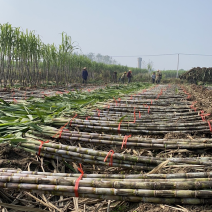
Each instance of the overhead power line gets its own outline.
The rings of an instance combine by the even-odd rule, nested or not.
[[[130,56],[110,56],[113,57],[141,57],[156,56],[169,56],[178,55],[193,56],[204,56],[211,57],[212,55],[211,53],[211,55],[209,54],[199,54],[185,53],[172,53],[170,54],[158,54],[144,55]]]

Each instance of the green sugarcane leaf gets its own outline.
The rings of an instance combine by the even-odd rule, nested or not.
[[[0,98],[0,101],[4,103],[6,106],[10,106],[10,104],[5,101],[4,100]]]
[[[32,121],[33,120],[33,116],[31,115],[27,115],[28,118]]]
[[[29,126],[34,129],[38,131],[38,132],[42,132],[43,131],[42,128],[37,125],[33,123],[30,123]]]
[[[41,114],[39,109],[36,109],[37,114],[39,118],[40,118],[42,122],[44,122],[44,118]]]
[[[65,161],[62,162],[66,165],[64,166],[66,166],[70,169],[75,173],[77,173],[75,169],[69,164]]]
[[[127,118],[127,115],[123,116],[117,121],[119,122],[123,121],[126,116]]]

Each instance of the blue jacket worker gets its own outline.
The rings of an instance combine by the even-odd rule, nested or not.
[[[84,67],[82,73],[83,83],[86,83],[87,81],[88,73],[86,67]]]

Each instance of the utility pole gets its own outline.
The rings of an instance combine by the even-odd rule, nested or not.
[[[177,73],[176,78],[178,78],[178,74],[179,64],[179,54],[178,52],[178,56],[177,69]]]
[[[139,57],[138,60],[138,68],[142,69],[141,68],[141,66],[142,58]]]

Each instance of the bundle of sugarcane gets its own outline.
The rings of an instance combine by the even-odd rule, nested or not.
[[[107,121],[89,120],[75,119],[77,118],[74,119],[70,121],[71,125],[71,127],[76,127],[79,129],[87,130],[104,131],[124,133],[129,133],[136,134],[140,133],[151,134],[164,134],[169,132],[186,133],[196,132],[203,133],[210,133],[210,129],[207,122],[185,123],[163,123],[163,125],[160,123],[153,123],[147,124],[149,123],[135,122],[137,123],[129,122],[123,123],[112,121]],[[54,118],[56,119],[52,119],[52,124],[58,126],[63,126],[70,122],[66,119],[58,118]]]
[[[158,165],[165,161],[167,162],[167,167],[187,167],[189,166],[193,168],[203,168],[208,167],[212,165],[212,159],[208,157],[194,158],[162,158],[143,156],[135,156],[126,154],[114,153],[113,149],[108,152],[90,149],[88,148],[80,148],[75,146],[71,146],[53,143],[48,140],[46,142],[39,140],[39,138],[26,137],[25,139],[11,139],[11,145],[16,146],[14,145],[18,144],[18,148],[20,148],[24,150],[47,158],[63,160],[69,161],[82,162],[106,166],[111,166],[124,168],[138,170],[151,170]],[[109,163],[105,161],[108,159],[110,159]]]
[[[105,175],[106,178],[103,178],[102,175],[95,174],[95,176],[90,175],[90,177],[82,172],[82,175],[73,176],[73,174],[60,173],[56,174],[52,173],[26,172],[18,172],[14,170],[0,170],[0,188],[15,189],[27,191],[32,191],[38,193],[48,193],[56,195],[79,197],[85,197],[101,199],[108,199],[123,200],[135,202],[167,203],[171,204],[175,203],[188,204],[212,204],[212,191],[210,191],[212,184],[212,180],[207,178],[191,178],[185,179],[181,178],[165,179],[161,178],[155,179],[151,179],[151,175],[149,175],[149,179],[140,179],[135,175],[131,176],[131,180],[126,178],[123,180],[124,175],[121,176],[121,179],[117,178],[116,179],[110,178],[110,175]],[[195,176],[203,175],[206,173],[200,173]]]
[[[137,112],[143,112],[147,113],[151,112],[151,114],[154,113],[171,113],[186,114],[190,113],[191,109],[189,108],[188,107],[183,109],[167,107],[153,107],[147,105],[140,107],[136,106],[132,107],[128,106],[121,107],[117,106],[113,107],[113,106],[108,109],[104,109],[104,110],[109,111],[113,111],[133,113],[134,111]],[[149,109],[150,107],[150,111]]]
[[[155,117],[159,116],[159,117],[163,115],[163,116],[167,117],[171,116],[172,117],[185,117],[194,115],[198,115],[199,113],[196,111],[192,111],[183,113],[173,112],[174,111],[170,112],[162,113],[162,114],[159,112],[152,113],[151,108],[150,109],[148,114],[148,107],[147,109],[142,112],[145,112],[145,116],[146,115],[150,114],[148,115],[157,116]],[[97,110],[99,111],[94,110],[89,114],[95,115],[101,117],[101,116],[114,115],[120,115],[122,116],[131,115],[129,114],[134,115],[134,110],[126,111],[122,112],[113,110],[113,111],[105,109],[103,110]],[[140,111],[138,110],[135,111],[137,113]]]
[[[132,104],[141,105],[145,104],[150,105],[165,106],[172,105],[183,105],[181,106],[191,105],[192,103],[188,101],[179,101],[167,100],[163,100],[157,99],[159,100],[155,101],[151,99],[142,99],[138,100],[130,99],[119,99],[121,100],[116,100],[117,103],[126,104]]]
[[[212,148],[212,139],[198,138],[200,139],[154,139],[148,138],[134,137],[128,136],[126,143],[126,136],[116,136],[104,134],[92,133],[74,131],[70,131],[66,129],[61,131],[59,135],[57,132],[61,130],[56,128],[45,126],[40,126],[41,131],[32,130],[27,132],[31,134],[38,136],[42,136],[63,139],[67,141],[75,141],[86,144],[91,143],[98,145],[107,145],[113,147],[113,146],[118,147],[133,148],[133,147],[153,149],[195,149]]]
[[[187,95],[182,95],[184,94],[178,95],[174,94],[170,95],[163,95],[163,94],[158,98],[163,99],[169,99],[173,100],[182,99],[186,99],[187,97]],[[148,94],[145,94],[141,95],[133,95],[133,97],[135,100],[143,98],[141,99],[157,99],[158,97],[158,95],[157,94],[153,95],[155,94],[152,95]]]
[[[103,107],[104,108],[108,107],[109,110],[119,109],[123,110],[124,109],[128,111],[138,111],[143,112],[141,111],[146,111],[147,104],[145,105],[127,104],[114,103],[110,103],[109,106],[105,104]],[[170,106],[160,106],[148,105],[150,106],[152,111],[155,112],[160,112],[165,110],[167,112],[182,112],[186,111],[186,112],[190,111],[191,107],[190,109],[187,105],[183,106],[174,106],[176,105]]]
[[[152,106],[151,107],[152,109],[156,109],[161,110],[159,109],[167,108],[167,104],[157,105],[152,105],[150,100],[150,102],[147,102],[147,104],[142,104],[144,105],[140,104],[140,105],[136,103],[137,104],[130,103],[132,102],[122,103],[118,103],[120,102],[115,103],[111,103],[103,105],[104,108],[108,107],[109,108],[113,108],[118,107],[130,109],[132,108],[135,109],[133,108],[140,109],[144,109],[148,104]],[[181,110],[184,109],[191,109],[186,105],[188,104],[180,105],[172,104],[174,105],[168,106],[170,110],[171,109]]]
[[[89,114],[89,116],[87,115],[82,115],[76,116],[81,119],[94,120],[114,120],[116,121],[120,119],[121,118],[129,120],[130,122],[134,121],[135,116],[136,118],[135,122],[166,122],[168,121],[172,123],[175,122],[186,122],[202,120],[202,117],[200,113],[197,113],[189,115],[183,115],[179,116],[175,113],[167,115],[168,114],[152,114],[134,113],[115,113],[112,111],[106,111],[108,112],[102,111],[97,111],[99,112],[94,111],[94,112]]]
[[[130,114],[126,116],[126,119],[130,122],[134,121],[134,117],[136,117],[135,123],[138,122],[150,123],[151,122],[157,123],[158,122],[166,122],[175,123],[173,122],[184,123],[194,121],[202,120],[202,117],[199,115],[190,116],[182,117],[175,117],[167,116],[169,117],[158,115],[160,116],[148,115],[143,115],[143,114],[139,116],[139,114]],[[95,120],[114,121],[116,121],[122,117],[123,116],[119,115],[98,116],[92,115],[94,116],[81,116],[83,115],[77,117],[81,119]]]

